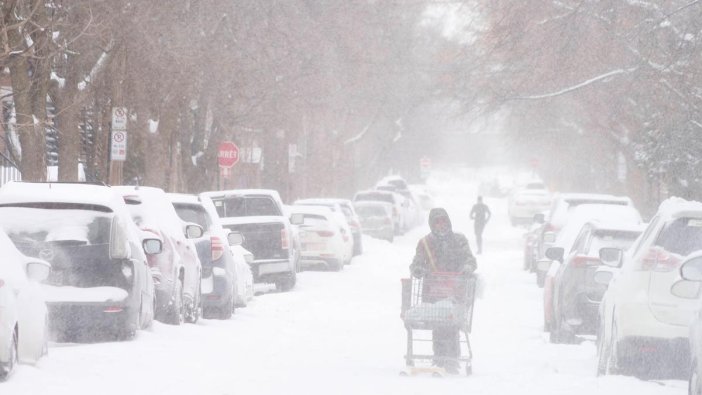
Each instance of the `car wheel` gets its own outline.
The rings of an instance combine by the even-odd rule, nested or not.
[[[605,333],[604,326],[605,325],[601,324],[598,330],[597,337],[597,355],[598,359],[596,376],[601,376],[607,374],[607,364],[609,356],[605,347]]]
[[[201,290],[199,282],[196,291],[192,298],[192,301],[187,312],[185,319],[187,323],[197,323],[202,313],[201,310],[202,306],[201,301]]]
[[[287,292],[291,290],[295,286],[296,282],[296,275],[293,271],[293,273],[288,275],[289,276],[284,279],[277,282],[276,283],[276,289],[280,292]]]
[[[702,395],[702,382],[700,382],[700,377],[698,373],[697,363],[695,362],[692,367],[689,380],[688,393],[690,395]]]
[[[234,297],[235,296],[231,295],[223,306],[220,307],[219,312],[219,316],[218,318],[222,320],[227,320],[231,318],[234,310],[234,305],[233,301]]]
[[[183,291],[183,287],[182,280],[176,280],[174,290],[173,303],[169,310],[168,318],[166,319],[167,323],[175,325],[179,325],[184,322],[185,314],[184,298]]]
[[[18,359],[18,336],[17,329],[15,329],[12,336],[11,341],[9,345],[9,353],[10,357],[8,361],[4,363],[0,363],[0,380],[6,379],[12,372],[17,363]]]

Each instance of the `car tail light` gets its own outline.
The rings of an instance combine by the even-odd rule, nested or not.
[[[651,270],[659,272],[669,272],[677,269],[683,261],[662,249],[658,247],[653,247],[647,251],[642,260],[641,266],[641,270]]]
[[[383,223],[386,224],[391,225],[392,223],[392,219],[387,217],[385,219],[384,217]]]
[[[360,228],[360,224],[355,220],[353,220],[349,222],[349,226],[352,228],[356,229]]]
[[[224,246],[221,239],[220,238],[215,236],[211,236],[211,257],[212,261],[215,261],[219,259],[223,256],[224,252]]]
[[[599,259],[598,258],[579,255],[574,257],[571,261],[571,265],[574,267],[578,267],[583,268],[581,267],[595,266],[599,265],[601,263]]]
[[[332,231],[326,230],[322,230],[324,231],[317,231],[316,233],[321,237],[330,237],[334,236],[334,232]]]
[[[103,311],[106,313],[118,313],[123,311],[123,308],[118,306],[113,306],[109,307],[106,307]]]
[[[558,228],[551,223],[546,223],[544,227],[544,232],[554,232],[558,230]]]
[[[289,241],[288,234],[286,230],[287,229],[281,229],[281,248],[284,249],[288,249],[289,247]]]

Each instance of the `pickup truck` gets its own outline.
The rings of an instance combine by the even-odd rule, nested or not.
[[[301,223],[303,219],[296,215],[290,219],[286,216],[283,207],[283,203],[277,191],[261,189],[245,189],[210,192],[205,192],[200,195],[203,199],[210,199],[214,205],[223,227],[243,235],[243,247],[252,253],[254,258],[250,264],[255,283],[273,283],[279,291],[289,291],[295,286],[298,263],[300,253],[295,247],[293,230],[291,221],[296,224]]]

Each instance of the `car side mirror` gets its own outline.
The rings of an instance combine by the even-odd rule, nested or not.
[[[611,281],[613,277],[613,273],[611,271],[605,270],[597,270],[594,274],[593,278],[594,282],[601,285],[608,286]]]
[[[550,247],[545,251],[545,255],[548,259],[556,261],[561,262],[563,261],[564,253],[564,248],[560,247]]]
[[[142,240],[142,245],[145,253],[150,255],[154,255],[159,254],[162,252],[163,245],[161,240],[152,238]]]
[[[290,216],[290,223],[293,225],[302,225],[304,222],[304,215],[299,213],[295,213]]]
[[[702,281],[702,256],[697,256],[692,258],[685,261],[682,265],[680,269],[680,273],[681,277],[685,280],[698,282]]]
[[[671,293],[676,296],[680,298],[689,299],[694,299],[698,298],[700,291],[700,282],[696,281],[681,280],[674,283],[671,287]]]
[[[545,222],[545,217],[543,213],[538,213],[533,216],[533,223],[540,224],[546,223]]]
[[[609,247],[604,247],[599,250],[599,257],[601,262],[605,265],[610,267],[617,268],[621,267],[623,259],[623,252],[621,249]]]
[[[545,232],[543,236],[543,242],[546,243],[554,243],[556,239],[556,237],[555,233],[551,232]]]
[[[242,234],[238,232],[232,232],[227,235],[229,245],[232,246],[242,245],[244,241],[244,238]]]
[[[40,282],[44,281],[48,278],[51,271],[51,266],[48,262],[42,261],[31,261],[26,264],[25,270],[28,278],[33,281]]]
[[[186,238],[190,239],[194,239],[202,237],[204,233],[204,229],[199,225],[195,224],[187,224],[185,230],[185,232]]]

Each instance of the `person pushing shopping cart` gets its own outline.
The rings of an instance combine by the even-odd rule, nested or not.
[[[431,360],[435,367],[446,373],[458,374],[461,362],[466,363],[466,374],[472,373],[470,344],[468,337],[471,328],[473,304],[475,293],[475,278],[472,273],[477,269],[477,264],[465,235],[453,231],[451,222],[445,208],[433,208],[429,214],[429,225],[431,232],[419,241],[414,258],[410,267],[411,279],[403,279],[402,317],[407,331],[407,353],[405,357],[408,367],[413,368],[417,360]],[[432,330],[433,355],[419,355],[414,352],[416,338],[414,332],[420,330]],[[461,343],[466,345],[468,356],[461,356]],[[465,334],[465,340],[461,341],[460,333]]]

